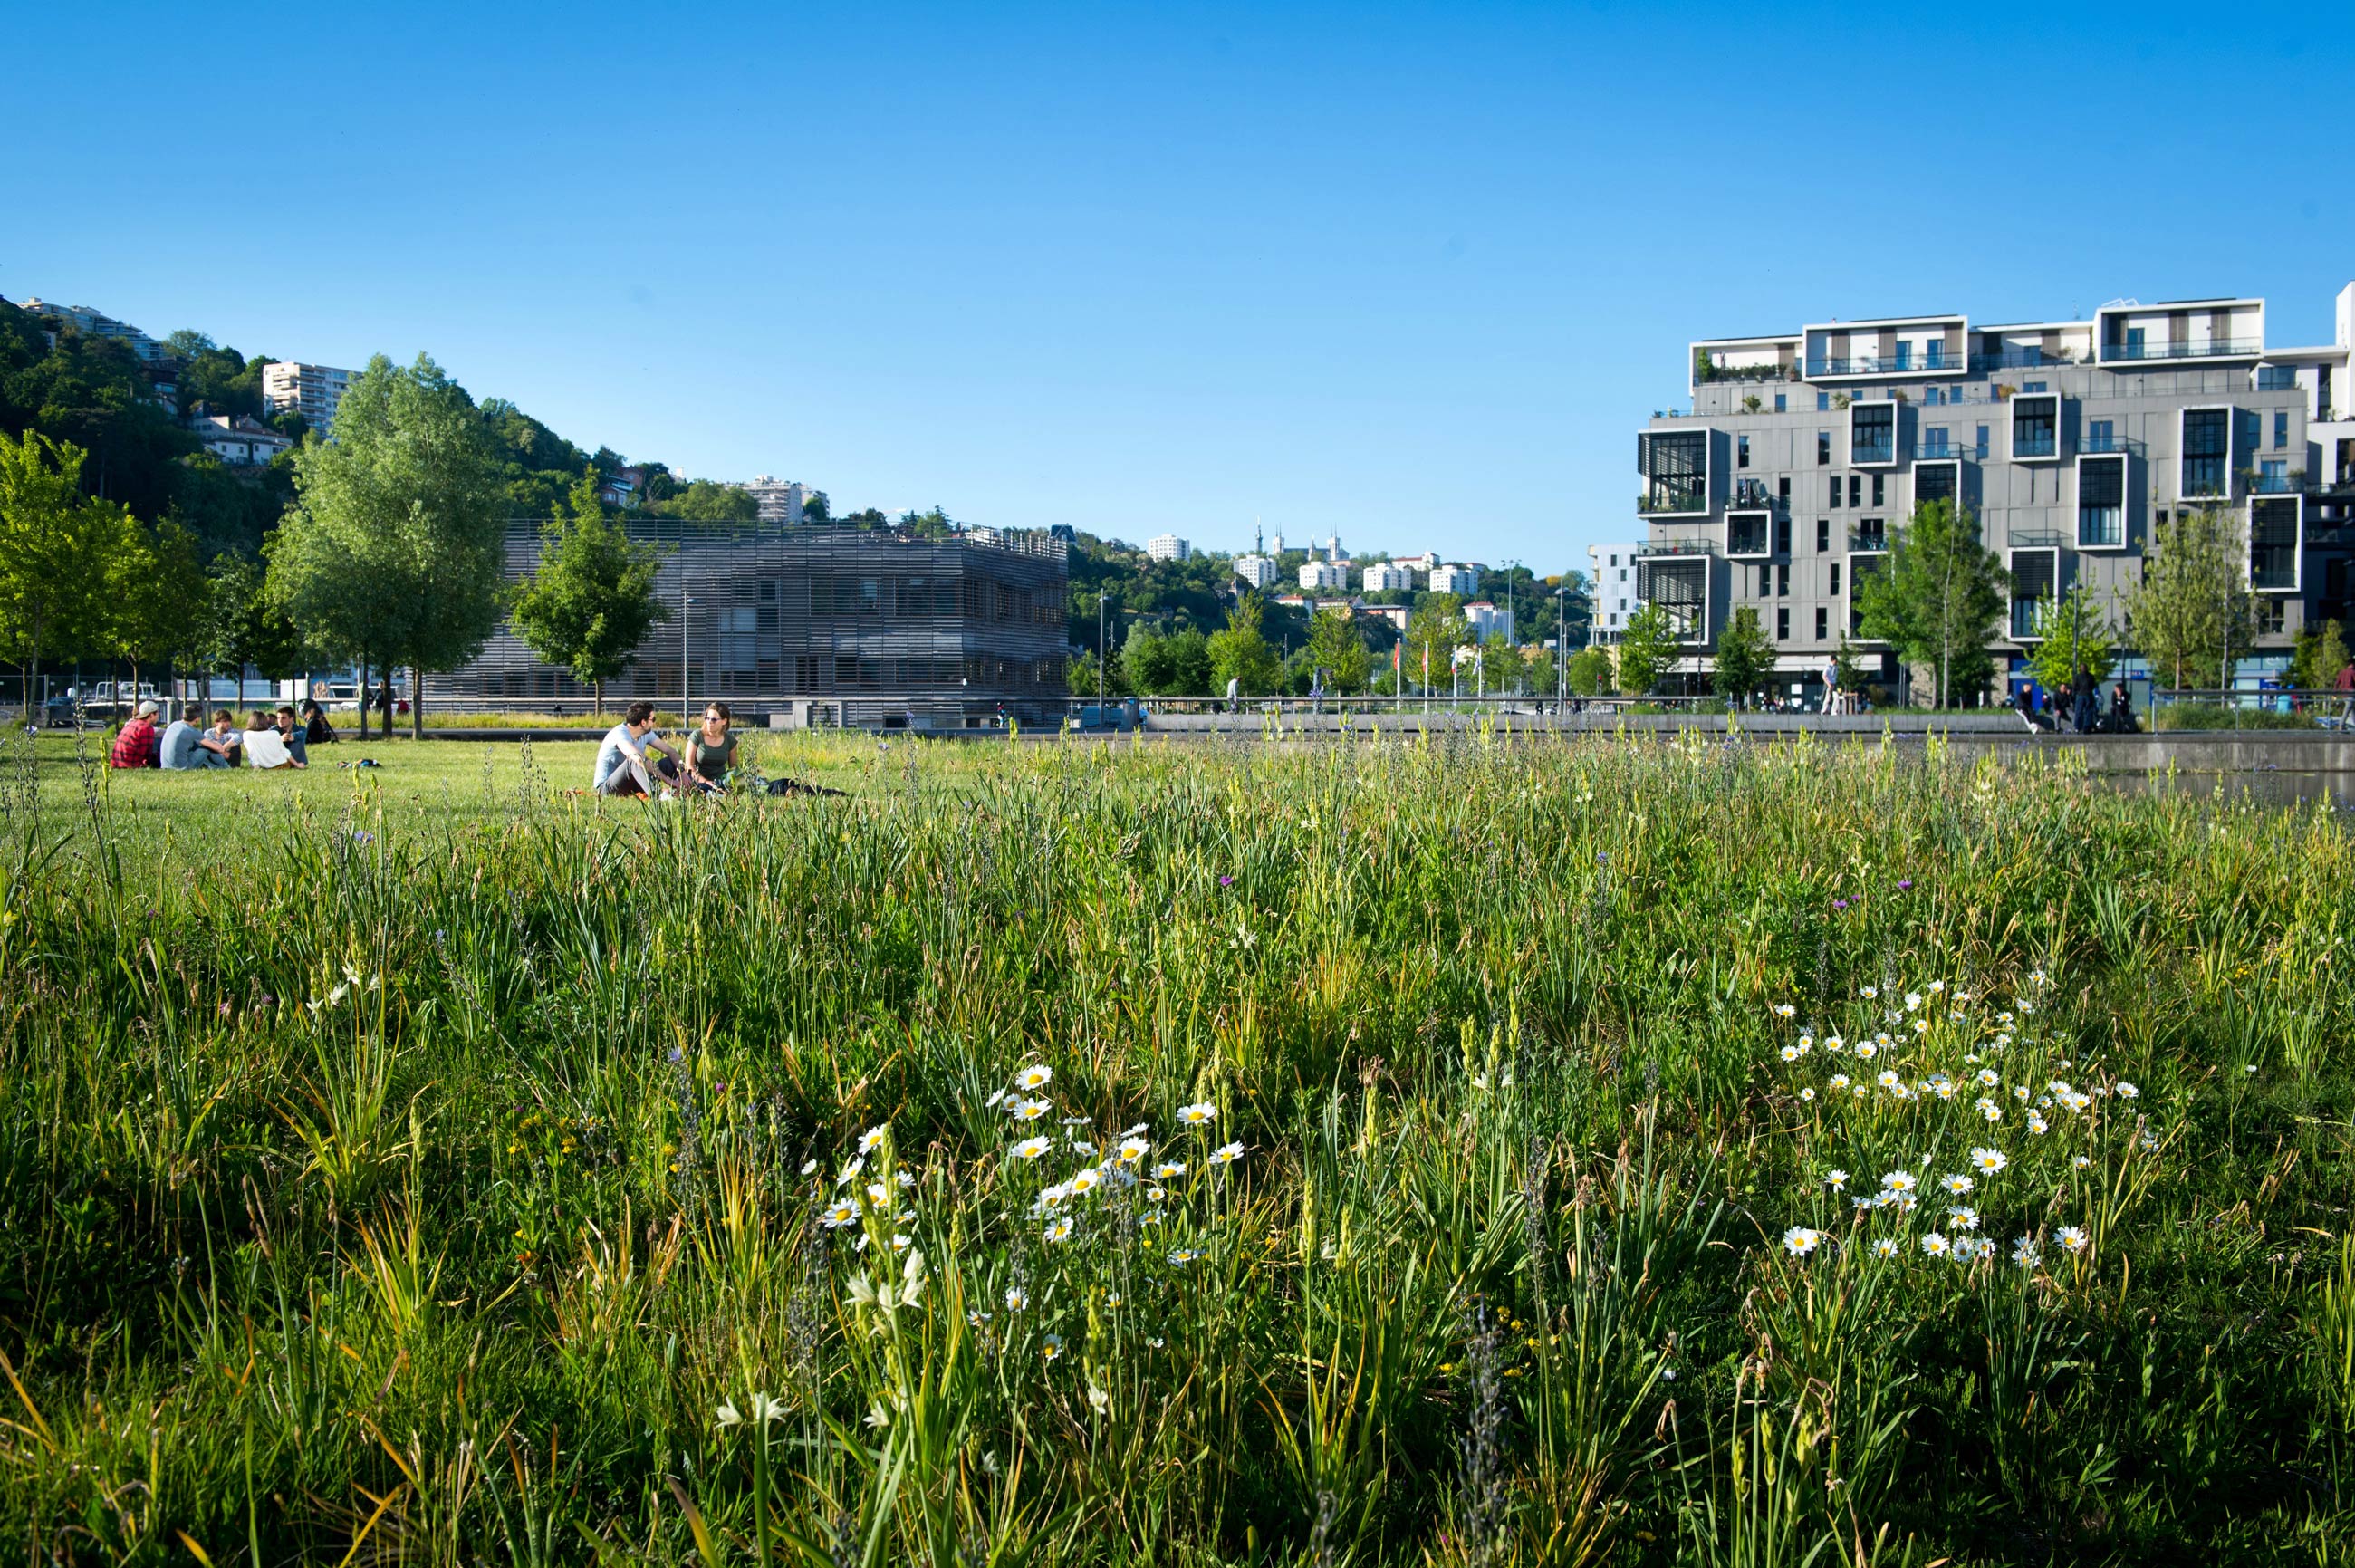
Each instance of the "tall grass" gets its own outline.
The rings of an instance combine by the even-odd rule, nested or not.
[[[2065,772],[1952,764],[1939,750],[1455,734],[1321,746],[770,741],[771,761],[851,788],[848,798],[655,806],[556,795],[535,764],[453,763],[426,812],[396,770],[234,796],[0,756],[0,1525],[27,1556],[79,1563],[1844,1563],[2342,1556],[2355,1542],[2349,839],[2328,810],[2105,792]]]

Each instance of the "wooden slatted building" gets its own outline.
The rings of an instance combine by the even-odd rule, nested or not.
[[[988,722],[1000,710],[1034,724],[1060,715],[1065,702],[1067,543],[1042,532],[973,530],[948,538],[922,538],[886,531],[630,517],[629,533],[665,549],[656,592],[671,614],[643,644],[632,667],[605,688],[608,706],[643,697],[676,707],[684,683],[690,701],[726,699],[748,722],[954,729]],[[425,679],[428,707],[577,707],[593,695],[566,671],[542,662],[505,625],[474,663]],[[523,520],[511,527],[506,546],[508,580],[522,581],[537,565],[540,527]]]

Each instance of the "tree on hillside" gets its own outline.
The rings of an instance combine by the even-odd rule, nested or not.
[[[1620,689],[1630,696],[1648,696],[1682,652],[1673,622],[1665,605],[1646,601],[1630,614],[1617,647],[1616,682]]]
[[[1745,605],[1735,610],[1718,639],[1712,671],[1712,688],[1730,703],[1745,703],[1772,680],[1776,662],[1776,648],[1761,628],[1756,609]]]
[[[42,657],[103,648],[107,637],[114,564],[136,540],[136,524],[120,504],[81,495],[80,483],[86,453],[27,430],[18,441],[0,436],[0,646],[23,670],[22,687],[27,720],[32,715]]]
[[[506,489],[489,432],[465,394],[426,355],[401,369],[378,355],[339,401],[332,442],[306,441],[297,458],[297,499],[271,544],[272,594],[304,633],[356,658],[410,667],[412,735],[422,732],[421,673],[453,668],[477,655],[501,617]]]
[[[1457,648],[1464,645],[1466,633],[1460,597],[1447,593],[1425,593],[1411,617],[1400,656],[1404,677],[1429,689],[1447,680]]]
[[[1883,571],[1857,574],[1852,586],[1865,636],[1887,642],[1905,659],[1933,671],[1935,707],[1945,707],[1956,693],[1985,693],[1994,679],[1994,661],[1988,646],[2003,620],[2009,575],[1997,554],[1982,544],[1976,517],[1969,511],[1940,499],[1917,506],[1911,519],[1895,530]]]
[[[1275,692],[1282,678],[1281,662],[1263,633],[1263,603],[1257,592],[1246,593],[1228,616],[1226,627],[1208,638],[1213,688],[1222,695],[1230,680],[1237,682],[1240,695],[1259,696]]]
[[[1371,662],[1352,613],[1342,607],[1321,607],[1313,617],[1306,650],[1313,669],[1324,670],[1324,688],[1328,695],[1351,696],[1362,694],[1366,687]]]
[[[2078,669],[2083,668],[2096,680],[2107,677],[2114,661],[2116,639],[2114,630],[2084,584],[2079,583],[2062,598],[2046,597],[2038,606],[2033,633],[2040,641],[2028,658],[2028,671],[2039,684],[2050,690],[2060,690],[2073,681]]]
[[[2213,507],[2178,512],[2172,519],[2153,527],[2141,582],[2128,590],[2125,606],[2131,635],[2158,677],[2173,689],[2218,688],[2225,684],[2227,655],[2248,648],[2254,633],[2254,603],[2245,580],[2244,541],[2236,517]]]
[[[596,713],[602,715],[602,686],[629,667],[651,627],[669,616],[654,592],[662,553],[655,545],[633,543],[621,524],[608,519],[599,501],[595,471],[586,468],[570,494],[570,517],[559,512],[543,530],[538,567],[513,593],[512,621],[517,635],[544,661],[568,668],[576,679],[592,687]]]
[[[647,510],[654,515],[692,521],[715,522],[756,520],[759,515],[759,501],[745,487],[699,478],[678,487],[665,498],[650,504]]]

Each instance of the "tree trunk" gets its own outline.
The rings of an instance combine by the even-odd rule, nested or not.
[[[413,741],[422,741],[422,703],[421,677],[418,667],[411,665],[410,668],[411,682],[411,737]]]
[[[364,656],[359,662],[357,669],[358,726],[358,739],[364,742],[368,737],[368,710],[370,695],[368,682],[370,665]]]
[[[602,689],[603,682],[600,679],[592,683],[592,690],[593,710],[596,718],[602,720]]]

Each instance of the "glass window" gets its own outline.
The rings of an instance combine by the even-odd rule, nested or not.
[[[1787,640],[1790,635],[1790,613],[1787,607],[1778,609],[1776,613],[1776,636],[1778,640]]]
[[[1791,492],[1791,478],[1787,475],[1783,475],[1778,481],[1778,497],[1787,507]]]
[[[1790,591],[1790,567],[1786,562],[1776,567],[1776,597],[1788,597]]]
[[[1774,411],[1780,413],[1787,411],[1787,394],[1777,392],[1774,397]]]
[[[1986,423],[1976,426],[1975,447],[1975,455],[1977,460],[1984,461],[1988,457],[1990,449],[1989,428]]]
[[[1815,624],[1815,638],[1819,641],[1825,640],[1828,634],[1828,607],[1819,606],[1814,611]]]
[[[1876,474],[1871,476],[1871,504],[1877,507],[1886,505],[1885,475]]]
[[[2289,415],[2286,410],[2276,410],[2274,416],[2273,446],[2278,449],[2286,447],[2289,443]]]
[[[2079,501],[2078,542],[2081,548],[2115,548],[2124,544],[2123,507],[2125,489],[2125,464],[2122,457],[2080,464],[2078,474]]]
[[[2230,446],[2230,410],[2211,408],[2186,410],[2182,415],[2183,445],[2181,460],[2181,494],[2188,496],[2225,495]]]
[[[1894,461],[1896,411],[1893,401],[1852,405],[1850,411],[1851,462],[1859,464],[1881,464]]]
[[[1828,507],[1836,510],[1841,506],[1841,477],[1837,475],[1828,475]]]
[[[1829,594],[1837,598],[1840,592],[1841,567],[1837,561],[1829,566]]]
[[[1819,552],[1828,552],[1830,535],[1830,524],[1828,518],[1817,519],[1816,549]]]
[[[1822,430],[1817,432],[1817,459],[1818,465],[1828,465],[1831,460],[1831,432],[1828,430]]]
[[[1828,411],[1830,407],[1830,398],[1828,392],[1819,390],[1817,395],[1817,407],[1818,411]]]
[[[1863,503],[1861,498],[1863,475],[1852,474],[1848,478],[1848,496],[1849,505],[1852,507],[1860,507]]]
[[[1747,433],[1737,436],[1737,467],[1747,468],[1751,464],[1751,438]]]

